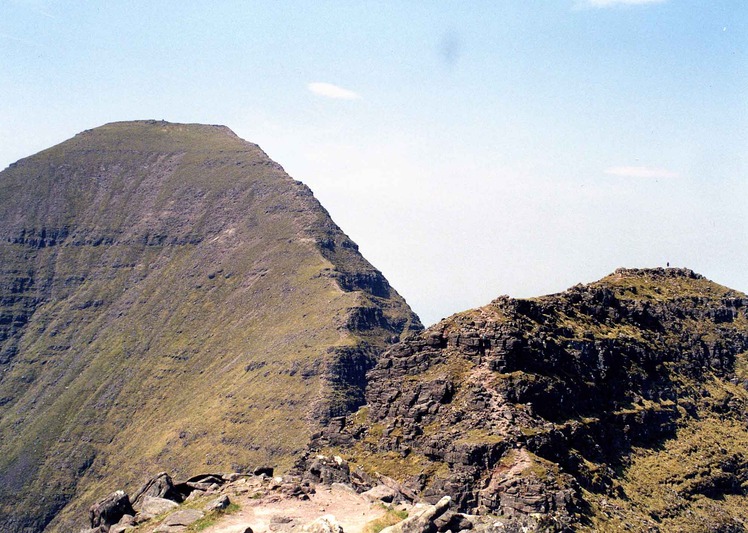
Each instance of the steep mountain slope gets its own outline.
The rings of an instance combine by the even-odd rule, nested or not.
[[[167,470],[178,475],[205,470],[239,470],[267,462],[281,468],[289,466],[320,423],[362,404],[364,377],[380,350],[404,331],[422,329],[417,318],[387,282],[358,252],[304,185],[292,179],[256,146],[240,139],[225,127],[145,121],[109,124],[80,134],[72,139],[19,162],[0,173],[0,531],[39,531],[53,519],[50,529],[70,530],[66,521],[98,495],[120,487],[133,487],[154,471]]]
[[[370,373],[365,406],[349,418],[339,433],[331,428],[315,441],[317,446],[343,455],[369,471],[390,475],[431,500],[450,494],[462,510],[512,517],[516,524],[543,528],[648,531],[745,531],[748,521],[748,297],[684,269],[620,270],[600,281],[546,297],[520,300],[501,297],[485,307],[457,314],[389,349]]]

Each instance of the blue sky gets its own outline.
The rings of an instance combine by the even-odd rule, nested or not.
[[[339,224],[427,322],[486,303],[498,295],[529,296],[559,291],[575,283],[593,281],[621,266],[687,266],[720,283],[748,292],[748,5],[742,0],[549,0],[409,2],[228,2],[0,0],[0,167],[104,122],[144,118],[226,124],[242,137],[259,144],[294,177],[308,184]]]

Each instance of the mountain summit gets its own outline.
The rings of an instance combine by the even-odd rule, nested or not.
[[[109,124],[80,134],[65,142],[14,164],[0,174],[0,530],[5,531],[69,530],[66,520],[112,486],[136,486],[153,471],[168,470],[180,475],[205,469],[235,471],[269,463],[282,469],[290,465],[313,433],[331,417],[344,415],[362,404],[365,375],[382,349],[405,332],[421,330],[420,322],[400,296],[360,254],[355,244],[334,224],[306,186],[292,179],[256,145],[243,141],[226,127],[140,121]]]
[[[387,350],[369,376],[365,407],[316,439],[316,447],[326,453],[339,453],[371,474],[388,475],[433,503],[448,494],[460,510],[511,519],[513,527],[543,530],[648,531],[746,531],[748,510],[748,296],[718,285],[687,269],[621,269],[596,283],[575,286],[563,293],[532,299],[498,298],[489,305],[452,316]]]

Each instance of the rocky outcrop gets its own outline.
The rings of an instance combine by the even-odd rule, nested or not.
[[[139,509],[145,498],[151,497],[160,498],[176,501],[182,501],[183,497],[175,487],[171,478],[166,472],[161,472],[148,481],[138,490],[133,494],[132,501],[133,508]]]
[[[89,517],[91,528],[98,528],[103,532],[108,532],[111,526],[117,523],[126,515],[134,515],[135,513],[128,496],[124,491],[118,490],[95,504],[90,508]]]
[[[368,376],[367,405],[354,415],[317,436],[316,446],[334,449],[368,471],[389,475],[431,502],[447,493],[461,511],[496,514],[519,521],[540,516],[545,527],[563,530],[600,516],[627,523],[625,516],[641,516],[643,505],[647,529],[657,521],[646,512],[646,503],[634,501],[641,496],[622,473],[636,468],[636,459],[663,447],[663,443],[691,437],[695,424],[714,419],[739,429],[735,442],[715,454],[731,465],[716,476],[705,478],[699,493],[714,500],[728,494],[746,498],[746,484],[738,488],[736,479],[748,479],[748,461],[739,439],[748,435],[745,407],[748,403],[746,374],[748,343],[748,297],[711,282],[687,269],[620,270],[597,283],[576,286],[561,294],[525,300],[501,297],[487,306],[453,316],[389,349]],[[701,505],[667,508],[672,525]],[[597,516],[595,509],[601,502],[622,501],[616,512]],[[670,472],[670,482],[689,474]],[[683,480],[684,490],[693,485]]]
[[[188,526],[208,514],[218,515],[226,511],[231,503],[228,492],[238,493],[237,487],[246,485],[247,478],[254,477],[256,486],[262,486],[262,482],[269,478],[263,474],[258,475],[234,473],[226,475],[214,474],[202,474],[193,476],[184,482],[174,484],[167,472],[161,472],[152,478],[136,491],[132,499],[135,505],[130,505],[130,498],[124,491],[120,490],[102,499],[91,507],[89,515],[90,527],[97,533],[105,533],[145,524],[153,525],[154,520],[160,517],[160,521],[153,531],[168,532],[182,531]],[[179,505],[185,501],[194,502],[203,501],[199,509],[193,507],[183,508]]]

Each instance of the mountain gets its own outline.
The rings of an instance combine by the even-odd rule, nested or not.
[[[462,511],[508,517],[515,526],[541,530],[648,531],[746,531],[748,524],[748,296],[710,281],[687,269],[621,269],[596,283],[576,286],[561,294],[529,299],[499,298],[484,307],[460,313],[406,339],[383,354],[369,376],[365,407],[317,437],[313,446],[325,453],[338,453],[367,472],[387,475],[433,503],[446,493]]]
[[[355,244],[334,224],[306,186],[292,179],[256,145],[243,141],[226,127],[142,121],[106,124],[14,164],[0,174],[0,531],[72,530],[69,520],[102,494],[121,487],[134,488],[154,471],[167,470],[178,476],[201,471],[244,471],[259,464],[288,469],[319,426],[362,405],[365,376],[384,347],[402,334],[422,329],[418,319],[384,277],[361,256]]]

